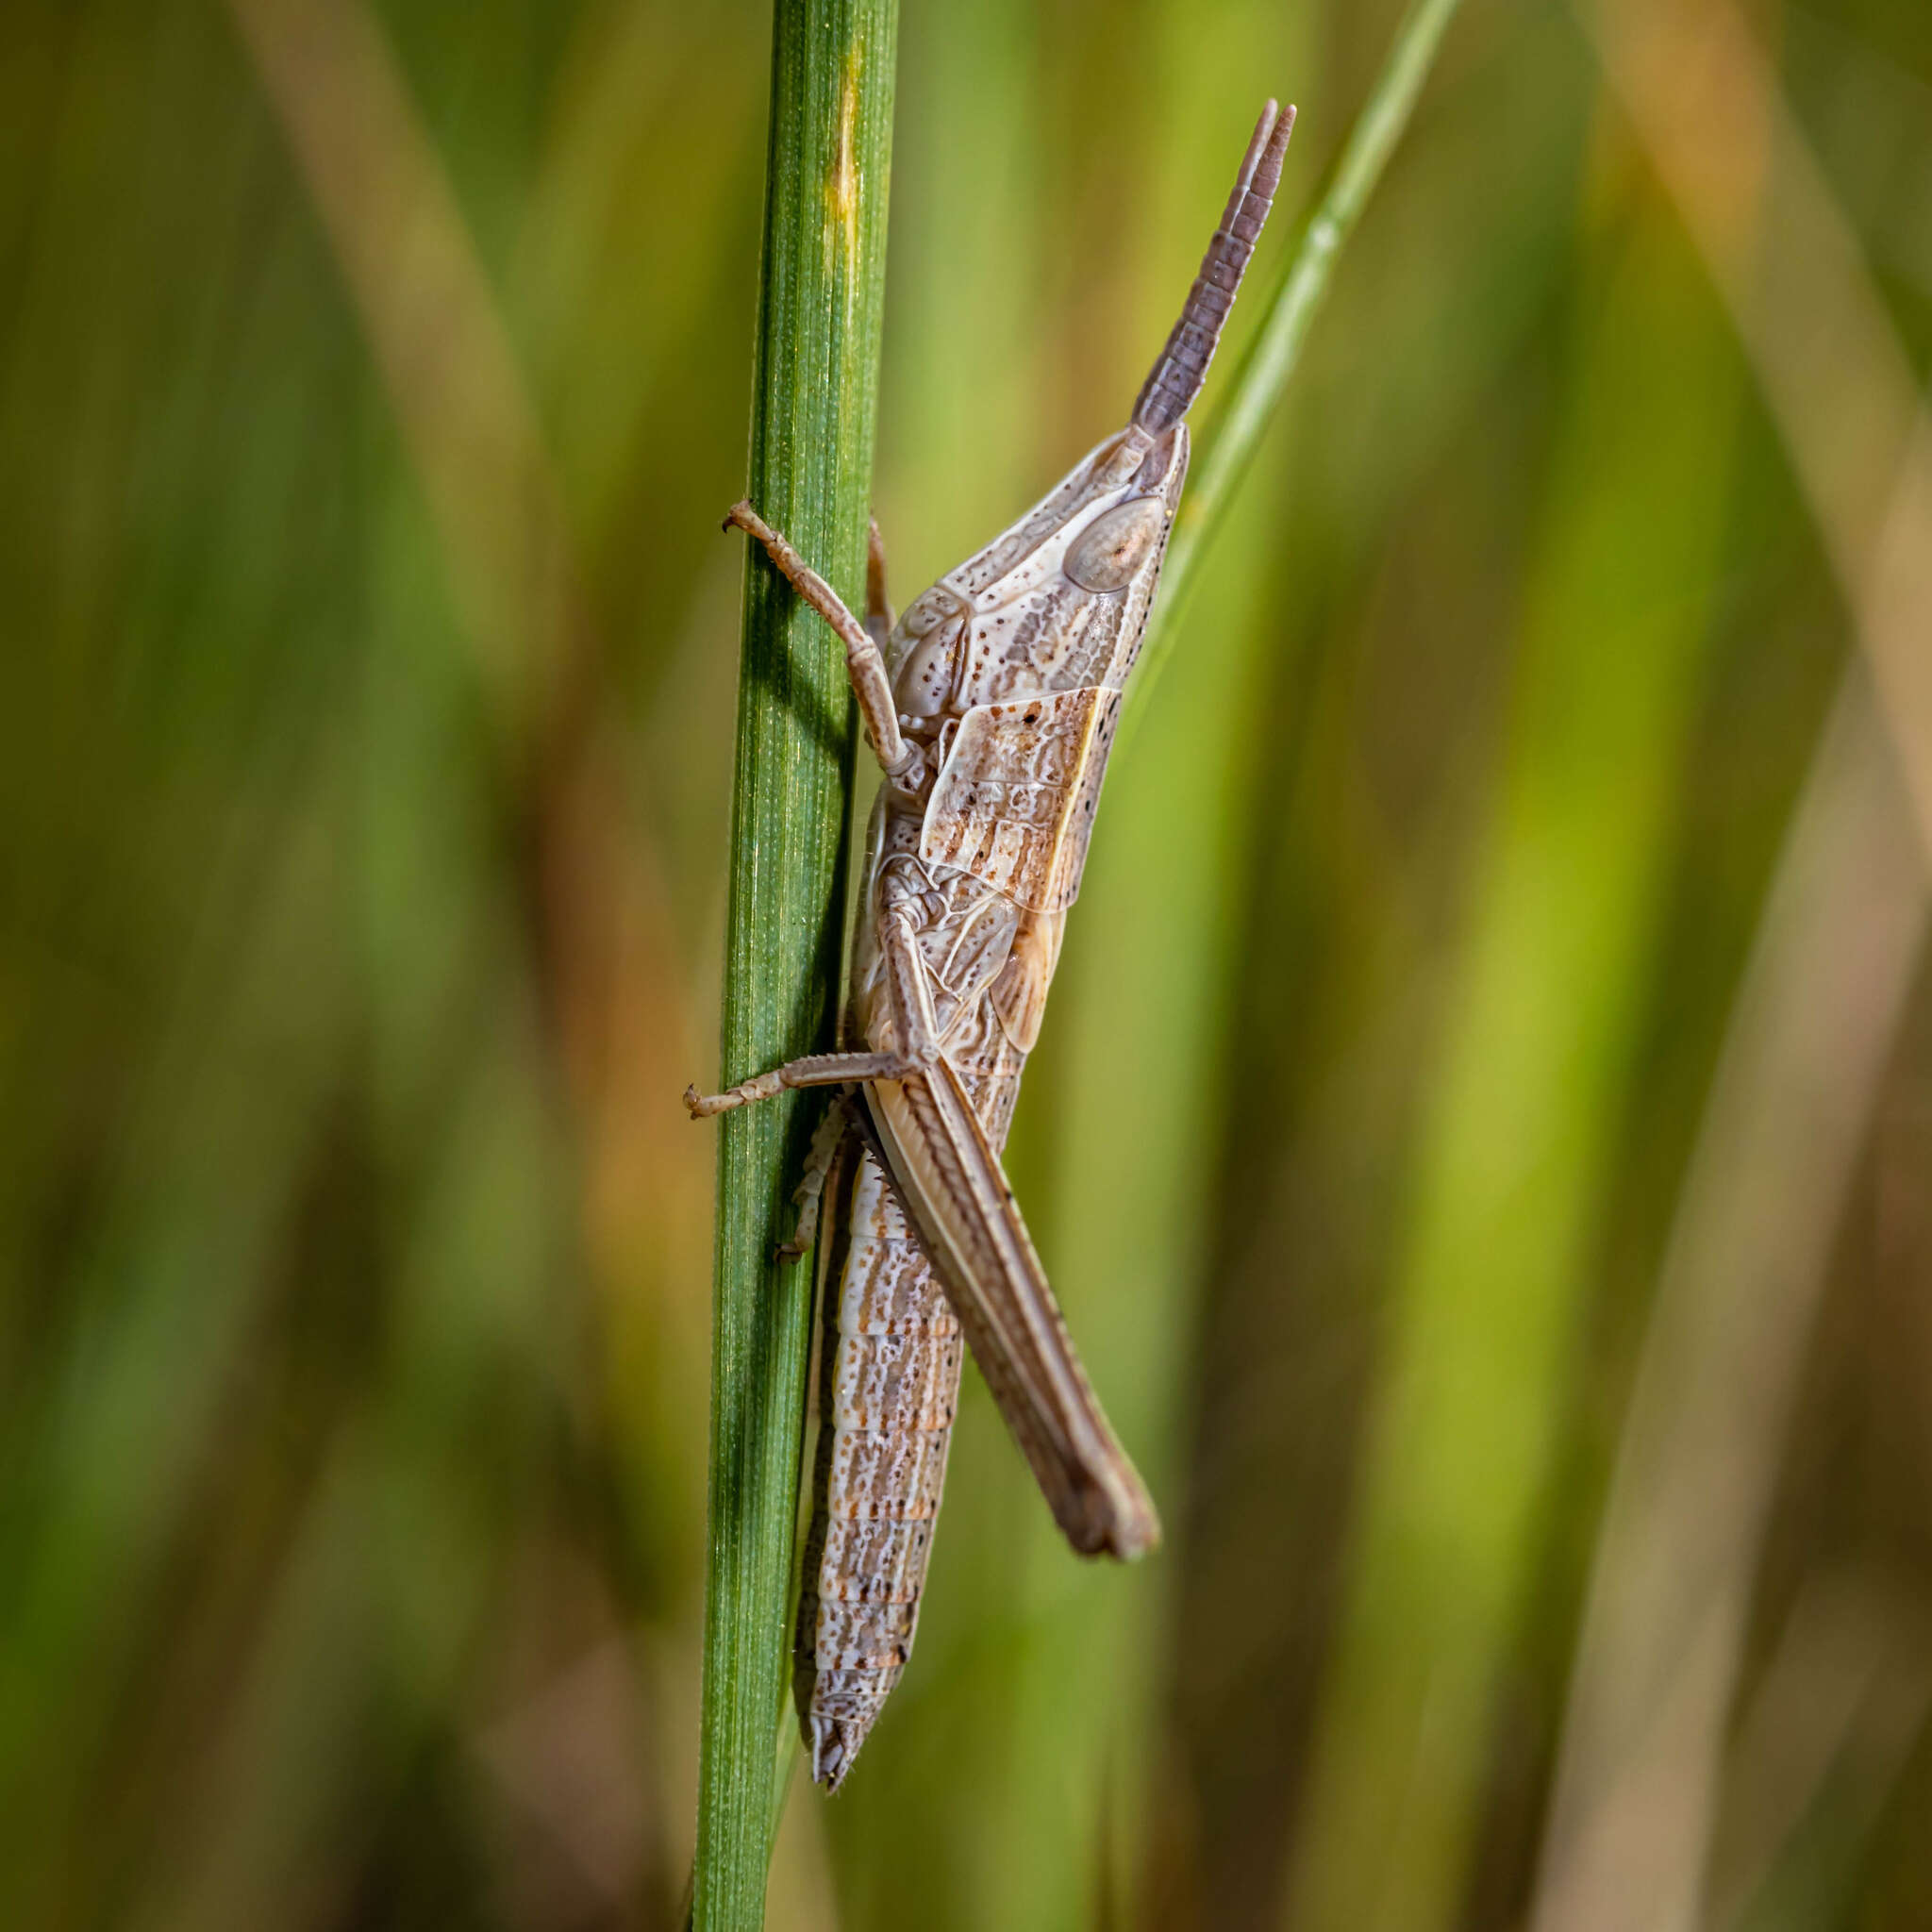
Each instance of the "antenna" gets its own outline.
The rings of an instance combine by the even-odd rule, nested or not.
[[[1244,155],[1238,179],[1182,311],[1136,401],[1131,423],[1156,437],[1180,421],[1198,395],[1244,272],[1271,208],[1295,117],[1293,105],[1281,112],[1272,98],[1266,103]]]

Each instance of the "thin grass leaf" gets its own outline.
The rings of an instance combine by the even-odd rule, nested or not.
[[[810,1320],[808,1269],[775,1261],[815,1111],[790,1096],[728,1116],[720,1126],[707,1593],[694,1921],[701,1932],[761,1925],[773,1809],[774,1736],[787,1690],[786,1604],[791,1566]],[[854,604],[860,603],[874,442],[897,20],[894,0],[782,0],[774,14],[765,234],[751,448],[750,496]],[[839,978],[842,863],[853,760],[852,711],[839,643],[757,554],[746,564],[722,1054],[724,1082],[831,1043]]]

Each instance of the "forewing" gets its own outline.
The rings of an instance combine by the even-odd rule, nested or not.
[[[933,791],[922,828],[921,859],[969,873],[1030,911],[1060,912],[1077,896],[1106,766],[1118,724],[1123,693],[1119,690],[1091,687],[977,707],[961,721]]]
[[[1132,1559],[1156,1545],[1160,1530],[1152,1502],[1108,1424],[1082,1369],[1006,1176],[954,1067],[943,1060],[902,1081],[875,1083],[867,1089],[870,1111],[885,1146],[891,1174],[934,1259],[974,1355],[1063,1533],[1077,1551]]]

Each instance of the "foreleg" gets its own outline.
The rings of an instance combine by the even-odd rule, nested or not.
[[[903,738],[883,653],[883,639],[857,619],[829,583],[809,566],[791,543],[761,520],[748,501],[741,501],[726,514],[725,528],[737,526],[759,541],[774,566],[810,608],[819,613],[839,636],[845,648],[846,666],[870,741],[888,779],[908,788],[916,784],[924,764],[921,752]],[[874,525],[869,548],[868,600],[874,621],[884,608],[883,554]]]

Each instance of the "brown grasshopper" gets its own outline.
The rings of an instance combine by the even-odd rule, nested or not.
[[[1295,112],[1268,102],[1255,129],[1219,230],[1126,426],[1090,453],[1039,505],[891,621],[874,526],[864,625],[747,502],[729,514],[841,638],[859,711],[886,778],[871,821],[841,1051],[794,1061],[714,1096],[685,1095],[694,1118],[809,1085],[843,1089],[814,1143],[793,1254],[812,1244],[823,1196],[837,1230],[824,1273],[820,1434],[796,1639],[796,1699],[816,1781],[837,1788],[910,1654],[958,1391],[963,1334],[1063,1533],[1079,1553],[1138,1557],[1159,1540],[1157,1511],[1090,1389],[1000,1162],[1024,1062],[1036,1041],[1069,907],[1075,896],[1125,684],[1145,628],[1190,456],[1185,423],[1274,197]]]

